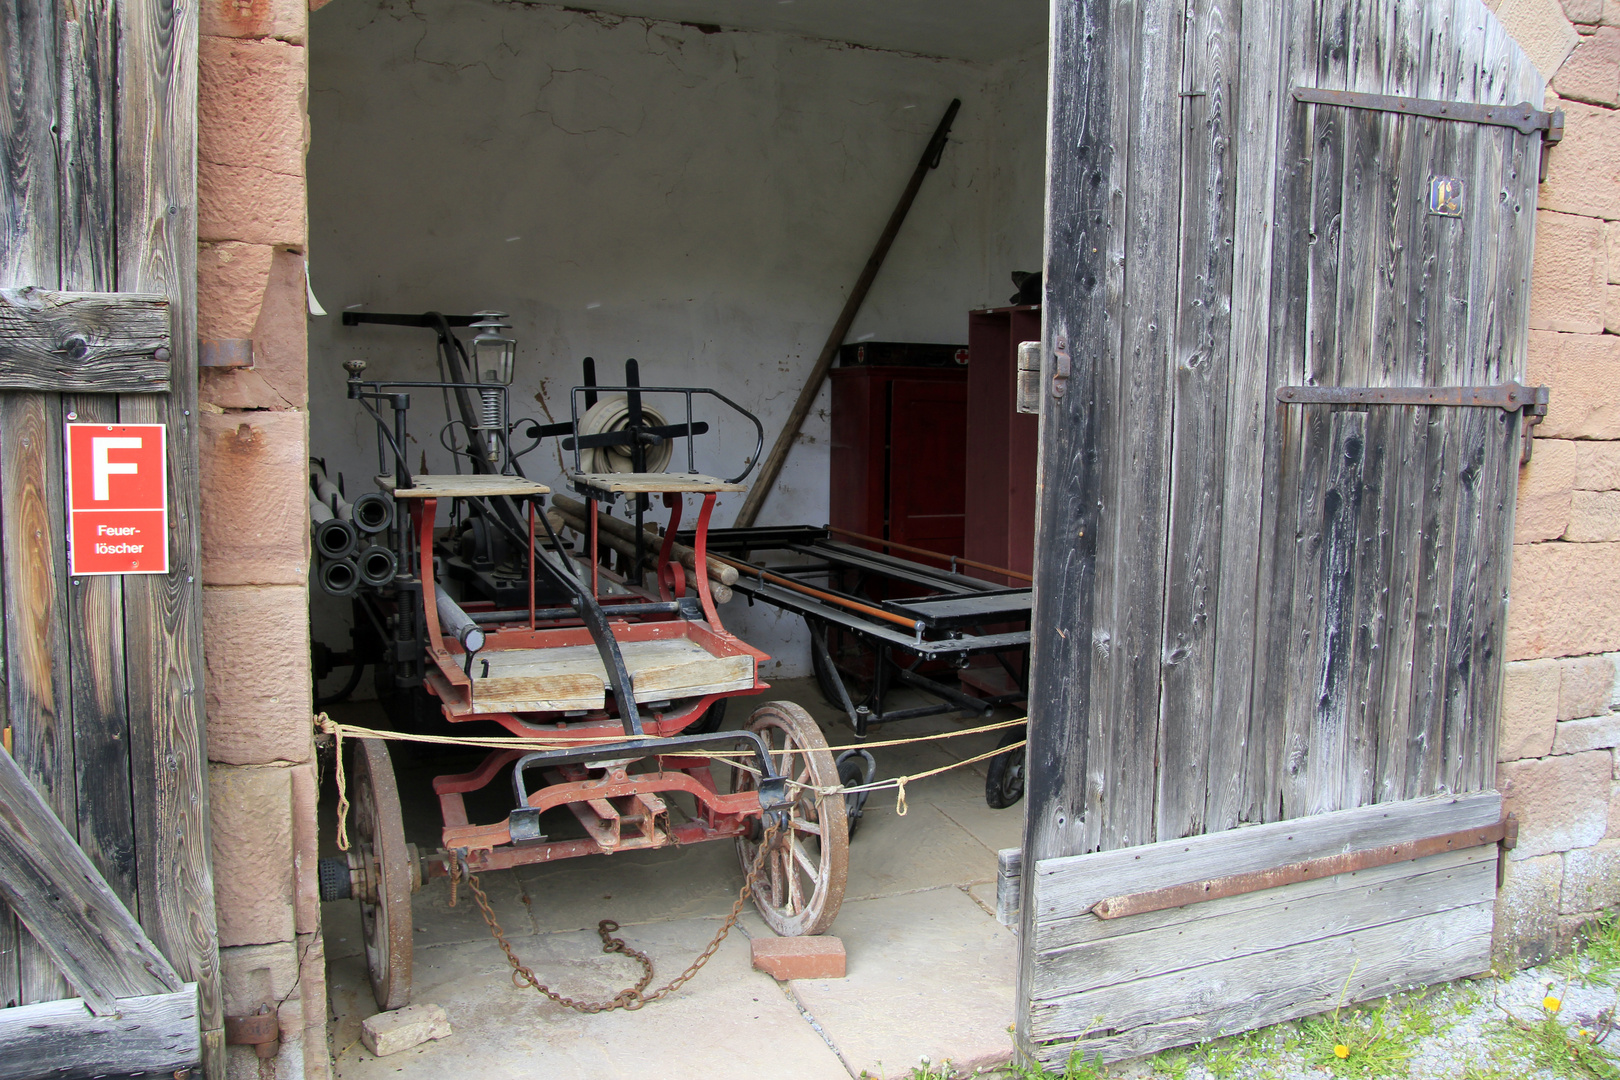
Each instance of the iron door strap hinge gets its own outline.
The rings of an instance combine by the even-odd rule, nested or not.
[[[1277,400],[1286,403],[1367,404],[1424,406],[1493,407],[1510,412],[1538,408],[1544,416],[1549,396],[1549,387],[1528,387],[1513,381],[1494,386],[1418,387],[1328,387],[1313,385],[1288,385],[1279,387],[1276,392]]]
[[[1277,401],[1286,404],[1425,406],[1498,408],[1506,412],[1521,412],[1523,416],[1521,464],[1531,460],[1532,428],[1546,416],[1550,399],[1550,388],[1544,385],[1532,387],[1510,381],[1499,385],[1450,387],[1328,387],[1308,385],[1279,386],[1276,393]]]
[[[1272,868],[1201,880],[1102,899],[1088,910],[1097,917],[1106,920],[1159,911],[1337,876],[1492,844],[1498,845],[1498,874],[1506,860],[1506,852],[1517,846],[1518,822],[1516,815],[1508,812],[1494,824],[1404,842],[1314,858]]]
[[[1511,105],[1495,105],[1305,87],[1294,87],[1292,97],[1301,102],[1331,105],[1514,128],[1524,135],[1542,133],[1545,143],[1556,143],[1562,139],[1564,128],[1563,110],[1543,111],[1528,102]]]
[[[1295,86],[1291,96],[1303,103],[1321,104],[1512,128],[1525,135],[1542,134],[1539,180],[1545,182],[1547,175],[1549,149],[1563,138],[1566,114],[1560,109],[1545,112],[1528,102],[1511,105],[1494,105]]]

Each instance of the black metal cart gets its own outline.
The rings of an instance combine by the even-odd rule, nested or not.
[[[801,615],[810,632],[813,667],[824,697],[845,713],[857,738],[865,738],[873,725],[958,711],[975,716],[988,716],[996,706],[1023,702],[1026,690],[1031,588],[1011,588],[835,539],[831,529],[806,526],[711,529],[708,550],[737,567],[740,576],[732,588],[748,599]],[[1021,749],[992,759],[985,798],[992,807],[1012,806],[1022,795],[1023,760]],[[891,709],[885,706],[890,692],[903,685],[935,698],[934,703]],[[1023,740],[1022,728],[1010,729],[1005,744]],[[974,663],[983,657],[994,662],[988,666]],[[956,686],[945,682],[954,671]]]

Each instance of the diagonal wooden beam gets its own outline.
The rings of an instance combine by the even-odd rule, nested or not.
[[[7,753],[0,752],[0,897],[6,901],[97,1016],[117,1011],[115,999],[156,995],[180,991],[183,982]]]

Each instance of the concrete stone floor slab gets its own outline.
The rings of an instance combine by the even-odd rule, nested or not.
[[[962,1071],[1005,1063],[1012,1055],[1013,998],[1017,957],[1015,936],[995,922],[963,889],[950,887],[844,904],[834,929],[844,940],[849,961],[846,979],[794,981],[788,985],[797,1001],[820,1026],[853,1075],[902,1076],[923,1058],[937,1064],[948,1059]]]
[[[594,1079],[651,1075],[670,1078],[903,1076],[923,1057],[969,1067],[1004,1062],[1009,1057],[1016,939],[993,920],[995,850],[1020,843],[1022,809],[991,810],[983,801],[984,762],[910,784],[905,816],[897,814],[894,792],[875,793],[851,846],[849,887],[833,932],[844,939],[850,962],[846,979],[778,983],[748,966],[748,936],[770,934],[749,904],[739,925],[704,971],[673,997],[632,1013],[577,1014],[512,985],[504,958],[466,894],[453,910],[445,880],[432,881],[412,899],[417,963],[413,1000],[445,1006],[457,1034],[446,1040],[384,1059],[373,1058],[358,1041],[359,1023],[375,1011],[365,974],[356,908],[348,902],[323,905],[333,1019],[332,1042],[339,1075],[348,1078],[466,1075]],[[604,917],[622,924],[621,936],[655,958],[658,984],[682,970],[716,932],[743,879],[732,843],[568,861],[487,875],[484,882],[499,920],[521,959],[565,994],[609,997],[639,974],[633,961],[603,954],[594,927]],[[970,757],[996,746],[1001,732],[873,750],[880,777],[910,774]],[[411,841],[437,848],[437,806],[425,784],[435,771],[458,771],[406,751],[396,763]],[[811,680],[781,680],[765,697],[796,701],[810,710],[834,745],[854,743],[848,724],[824,704]],[[877,728],[870,741],[977,726],[948,714]],[[735,708],[729,724],[737,727],[750,709]]]

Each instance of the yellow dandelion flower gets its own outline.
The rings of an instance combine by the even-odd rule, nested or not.
[[[1334,1052],[1337,1057],[1341,1059],[1348,1058],[1350,1051],[1347,1045],[1341,1044],[1337,1044],[1334,1048]]]
[[[1542,1004],[1545,1010],[1551,1013],[1557,1013],[1561,1007],[1561,1001],[1558,997],[1552,996],[1548,996],[1543,999]]]

